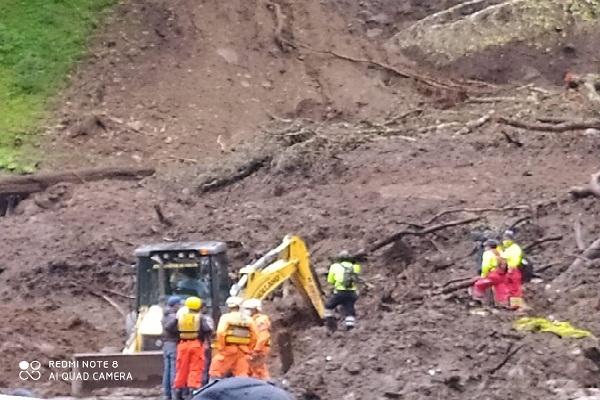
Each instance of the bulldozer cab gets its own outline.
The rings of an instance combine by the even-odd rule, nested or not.
[[[127,335],[125,347],[121,353],[88,353],[74,354],[73,359],[75,363],[73,374],[91,374],[98,371],[89,366],[97,361],[119,366],[110,370],[111,373],[131,373],[133,379],[110,381],[76,379],[72,381],[72,395],[79,396],[89,395],[94,389],[113,387],[151,387],[161,382],[163,373],[162,336],[162,321],[164,307],[169,296],[177,295],[184,299],[191,296],[196,296],[201,298],[205,307],[203,313],[209,314],[217,321],[226,308],[225,304],[232,283],[229,277],[225,243],[214,241],[201,242],[173,242],[144,245],[137,248],[134,253],[137,259],[136,268],[137,279],[136,308],[126,316],[125,324]]]
[[[226,243],[214,241],[205,241],[201,242],[180,242],[151,244],[142,246],[134,250],[137,258],[137,287],[136,306],[137,310],[156,305],[163,306],[170,295],[177,295],[183,299],[192,296],[200,297],[206,308],[204,312],[211,315],[216,321],[226,309],[225,303],[232,283],[228,274],[228,262],[226,254]]]

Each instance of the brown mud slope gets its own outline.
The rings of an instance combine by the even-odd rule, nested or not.
[[[65,104],[50,134],[46,149],[56,156],[44,162],[42,168],[60,168],[64,165],[115,164],[146,160],[161,164],[201,159],[235,143],[238,139],[252,136],[260,123],[272,116],[306,117],[319,120],[357,120],[386,113],[402,104],[406,96],[415,91],[394,84],[399,80],[388,72],[368,68],[364,65],[302,48],[294,50],[287,41],[308,45],[317,50],[336,51],[349,56],[386,61],[381,46],[397,29],[401,22],[420,18],[427,12],[441,9],[444,4],[421,6],[419,2],[396,5],[378,1],[369,2],[339,1],[328,3],[310,1],[299,4],[280,2],[281,20],[272,4],[262,1],[197,2],[193,0],[161,1],[134,1],[118,7],[107,26],[94,39],[89,56],[74,75],[71,87],[64,95]],[[106,123],[94,124],[96,115],[103,115]],[[277,41],[275,37],[282,37],[286,42]]]
[[[233,271],[277,245],[286,233],[300,234],[311,250],[312,261],[320,272],[326,269],[328,257],[343,248],[362,250],[394,232],[474,217],[479,219],[431,234],[411,235],[370,254],[363,264],[365,282],[358,305],[359,327],[351,334],[327,338],[322,327],[308,326],[296,296],[268,304],[277,329],[292,329],[296,362],[286,374],[279,372],[277,356],[272,357],[273,376],[302,399],[456,398],[475,399],[538,399],[552,396],[551,385],[598,386],[598,368],[590,355],[594,340],[562,340],[547,334],[517,333],[510,328],[517,315],[501,312],[485,316],[469,314],[467,290],[438,294],[448,281],[474,275],[472,231],[489,229],[499,232],[524,217],[529,217],[517,227],[519,240],[528,245],[541,238],[560,235],[563,239],[534,246],[530,253],[545,282],[525,286],[530,316],[553,316],[597,333],[600,329],[595,313],[599,307],[597,261],[575,270],[567,269],[579,253],[572,226],[580,219],[586,245],[600,236],[600,199],[575,199],[567,194],[573,185],[586,183],[599,166],[600,138],[597,131],[580,129],[552,133],[514,128],[489,116],[528,121],[597,117],[596,109],[581,92],[564,93],[561,87],[522,86],[522,82],[489,90],[488,95],[447,96],[447,89],[425,88],[364,65],[293,49],[284,54],[272,38],[276,23],[272,12],[259,2],[195,3],[182,0],[177,2],[135,2],[119,9],[109,31],[98,39],[107,46],[76,75],[64,113],[67,129],[57,132],[47,149],[77,149],[79,158],[58,156],[44,167],[123,163],[136,159],[165,166],[176,158],[197,160],[138,182],[104,182],[57,185],[20,203],[14,215],[0,218],[0,287],[3,305],[0,315],[0,340],[5,368],[0,371],[0,387],[22,386],[17,367],[20,360],[67,359],[72,353],[123,346],[124,318],[102,295],[129,309],[133,292],[132,249],[155,240],[230,240]],[[283,3],[281,8],[289,17],[282,33],[317,47],[334,43],[337,51],[376,57],[378,44],[395,33],[396,27],[450,4],[430,6],[436,2],[339,2],[332,4],[309,2],[303,7]],[[209,193],[197,190],[198,177],[211,163],[203,158],[220,150],[216,135],[246,137],[257,131],[280,139],[279,148],[248,177]],[[77,120],[88,114],[106,114],[108,130],[95,123],[69,137]],[[271,112],[302,128],[286,130],[261,125]],[[224,150],[215,163],[227,167],[234,157],[252,157],[252,149]],[[37,382],[33,387],[49,395],[69,392],[65,382]],[[459,211],[433,218],[446,209],[522,206],[515,210]],[[161,224],[153,209],[158,204],[174,225]],[[233,48],[241,66],[225,60],[233,55]]]
[[[441,210],[458,207],[493,207],[531,203],[558,195],[558,202],[535,207],[536,212],[522,211],[482,214],[482,220],[425,237],[408,237],[393,247],[374,254],[364,263],[366,285],[359,306],[359,329],[349,337],[326,338],[321,327],[308,328],[295,319],[289,300],[269,306],[279,326],[289,325],[297,329],[294,334],[296,363],[286,375],[275,374],[303,398],[334,398],[351,394],[358,399],[404,394],[409,398],[447,396],[465,398],[502,398],[509,395],[533,399],[548,393],[547,380],[567,378],[584,385],[597,385],[597,367],[575,350],[585,342],[560,340],[547,335],[519,334],[509,329],[515,317],[507,312],[484,317],[468,314],[466,290],[447,296],[427,294],[450,279],[473,275],[471,229],[503,229],[523,215],[533,218],[518,231],[525,244],[544,236],[564,234],[564,240],[540,246],[530,253],[538,265],[553,264],[542,276],[548,282],[573,260],[577,245],[571,233],[573,221],[581,213],[587,241],[600,234],[598,199],[574,201],[563,195],[573,182],[585,182],[598,159],[587,150],[599,147],[598,138],[530,136],[521,139],[525,145],[519,150],[491,135],[461,140],[424,137],[415,143],[393,140],[371,144],[314,165],[312,169],[274,176],[262,171],[222,192],[207,194],[201,198],[157,189],[152,181],[139,185],[128,183],[96,183],[66,187],[63,195],[43,194],[20,203],[20,214],[2,219],[5,292],[2,330],[6,369],[0,377],[6,386],[17,384],[17,363],[22,359],[46,360],[66,357],[73,352],[122,345],[122,320],[117,311],[91,294],[107,288],[132,295],[132,279],[127,261],[134,245],[166,238],[193,239],[209,238],[240,241],[243,247],[232,249],[232,264],[236,269],[274,245],[289,231],[301,235],[313,251],[313,261],[319,269],[326,267],[326,257],[344,246],[356,250],[405,227],[402,222],[422,223]],[[533,308],[530,314],[544,316],[551,314],[596,332],[600,329],[592,311],[598,302],[593,275],[578,278],[589,286],[566,280],[577,288],[567,299],[541,285],[529,285],[525,290]],[[160,225],[152,210],[157,202],[176,226],[167,229]],[[524,346],[505,366],[492,374],[486,372],[500,363],[510,346]],[[69,386],[45,383],[49,393],[65,392]],[[471,212],[440,217],[440,222],[469,217]],[[128,302],[108,292],[103,292],[124,306]],[[508,167],[507,159],[518,158],[520,162]],[[23,317],[22,303],[32,312]]]

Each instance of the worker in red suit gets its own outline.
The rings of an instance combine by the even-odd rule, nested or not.
[[[509,306],[514,309],[518,309],[523,306],[522,281],[521,264],[523,263],[524,255],[522,248],[515,242],[515,236],[513,231],[509,230],[504,232],[502,242],[503,248],[501,255],[506,261],[507,267],[506,282],[509,300]]]
[[[476,281],[473,286],[472,295],[473,299],[480,302],[485,302],[490,291],[493,291],[494,302],[497,307],[509,307],[509,296],[507,284],[507,265],[506,260],[502,257],[498,243],[494,240],[489,240],[484,243],[484,250],[482,261],[481,275]]]

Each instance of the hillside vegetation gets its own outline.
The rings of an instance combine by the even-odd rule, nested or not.
[[[64,84],[66,75],[76,60],[82,55],[85,48],[86,37],[97,22],[97,17],[112,4],[115,0],[4,0],[0,4],[0,168],[21,171],[33,170],[35,156],[31,150],[36,141],[33,137],[39,127],[47,109],[47,100]]]

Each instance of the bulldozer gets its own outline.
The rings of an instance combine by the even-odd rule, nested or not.
[[[80,397],[90,394],[93,389],[113,387],[151,388],[161,383],[163,364],[161,347],[163,306],[170,295],[177,295],[184,299],[190,296],[200,297],[205,307],[205,312],[212,316],[216,324],[222,314],[226,312],[226,299],[231,296],[238,296],[247,299],[263,299],[289,279],[297,289],[305,304],[310,309],[316,323],[322,321],[324,314],[324,305],[321,288],[309,260],[309,254],[305,244],[298,236],[287,235],[279,246],[271,250],[255,262],[239,270],[239,279],[235,283],[230,274],[226,243],[218,241],[188,242],[169,242],[144,245],[137,248],[134,253],[136,257],[136,308],[127,315],[125,325],[127,334],[123,352],[74,354],[73,359],[71,390],[73,396]],[[213,342],[213,355],[219,350]],[[99,374],[98,368],[104,368],[104,374]],[[94,379],[109,377],[113,379]]]

